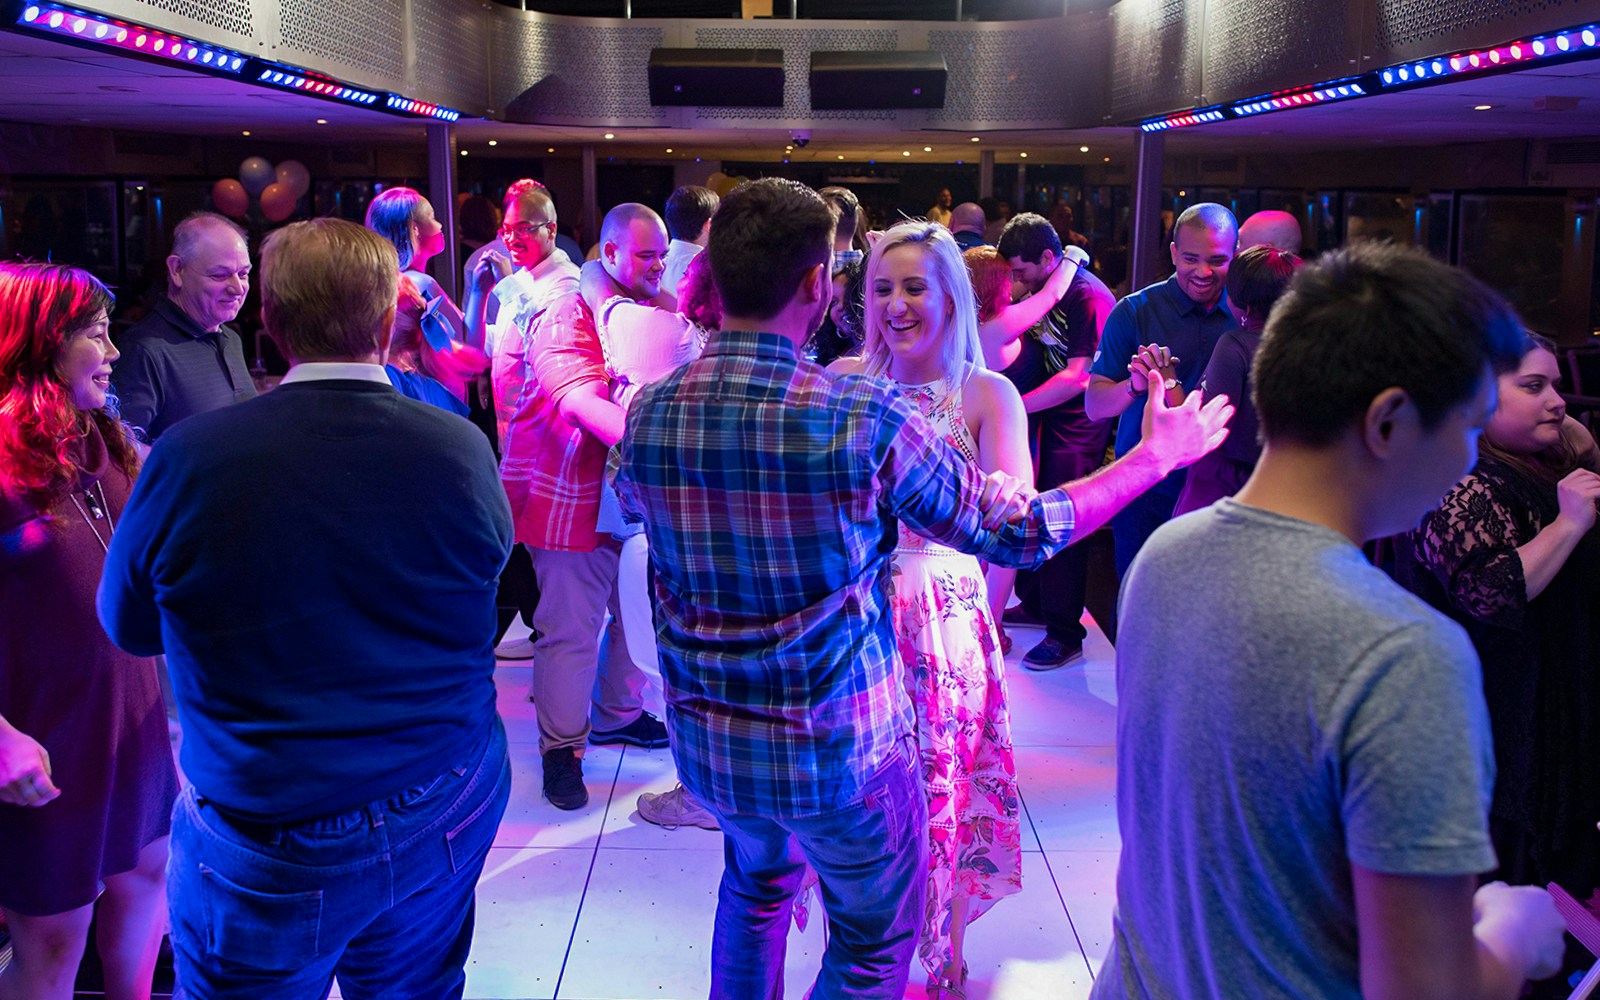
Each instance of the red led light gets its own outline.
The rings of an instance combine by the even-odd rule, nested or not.
[[[146,35],[141,34],[137,36],[134,44],[136,48],[142,48],[146,45],[147,39]]]
[[[1509,50],[1510,55],[1513,60],[1519,60],[1522,56],[1522,50],[1519,44],[1513,44]]]
[[[1500,51],[1496,49],[1491,51],[1489,54],[1490,63],[1498,64],[1502,61],[1502,57]]]
[[[1482,66],[1481,59],[1479,53],[1473,53],[1468,57],[1471,66],[1475,68]]]
[[[1458,56],[1450,58],[1450,65],[1453,70],[1459,71],[1462,66],[1462,59]]]

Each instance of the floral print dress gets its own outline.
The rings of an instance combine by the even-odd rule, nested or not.
[[[961,896],[970,899],[967,921],[975,920],[1000,898],[1021,890],[1021,837],[1018,795],[1003,666],[981,566],[976,558],[923,538],[901,523],[891,571],[891,608],[906,688],[916,710],[918,739],[930,819],[930,868],[925,921],[918,954],[931,975],[951,960],[952,903]],[[947,377],[929,385],[896,385],[969,461],[977,462],[977,446],[963,416],[959,381]]]

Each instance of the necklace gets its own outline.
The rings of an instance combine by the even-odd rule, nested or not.
[[[80,501],[76,492],[68,494],[85,522],[91,529],[104,551],[108,552],[108,538],[115,529],[114,521],[109,514],[109,506],[106,500],[102,485],[98,481],[87,490],[83,491],[84,499]],[[95,524],[98,520],[105,520],[108,525],[107,536],[103,538]]]

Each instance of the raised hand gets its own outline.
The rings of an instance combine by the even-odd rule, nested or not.
[[[1200,391],[1191,391],[1180,405],[1172,407],[1167,406],[1163,384],[1152,377],[1146,386],[1147,400],[1142,423],[1142,441],[1159,457],[1162,468],[1168,472],[1190,465],[1219,446],[1228,436],[1228,423],[1236,409],[1225,394],[1219,394],[1202,405]]]
[[[1580,468],[1568,474],[1557,485],[1559,516],[1573,522],[1581,531],[1586,532],[1594,527],[1597,517],[1597,504],[1600,500],[1600,474]]]

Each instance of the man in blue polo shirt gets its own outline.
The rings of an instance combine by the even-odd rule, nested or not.
[[[1197,386],[1220,335],[1237,325],[1226,306],[1225,280],[1239,240],[1236,220],[1229,210],[1212,202],[1188,207],[1177,219],[1170,248],[1176,274],[1126,297],[1112,311],[1105,324],[1084,397],[1087,416],[1094,421],[1121,417],[1115,440],[1115,454],[1122,457],[1140,441],[1148,377],[1158,378],[1166,386],[1169,404]],[[1112,520],[1118,573],[1124,575],[1144,541],[1159,526],[1169,520],[1185,479],[1186,470],[1178,470],[1133,502]]]

